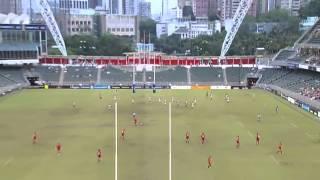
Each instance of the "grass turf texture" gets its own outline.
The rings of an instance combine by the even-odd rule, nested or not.
[[[198,179],[281,180],[319,179],[320,159],[319,123],[309,114],[291,105],[277,97],[261,90],[248,90],[214,91],[213,101],[206,97],[206,91],[166,90],[154,94],[150,91],[138,91],[134,94],[126,90],[118,90],[118,129],[119,134],[118,153],[118,180],[160,180],[169,179],[169,155],[168,104],[163,104],[163,99],[171,100],[172,95],[181,102],[179,107],[175,102],[172,106],[172,179],[194,180]],[[67,180],[71,179],[86,180],[114,179],[115,138],[114,133],[114,111],[107,111],[107,104],[113,104],[114,91],[72,90],[24,90],[0,99],[0,179],[21,180]],[[134,127],[132,119],[132,112],[137,112],[138,119],[143,122],[143,127]],[[193,109],[184,107],[185,99],[190,101],[197,96],[197,106]],[[40,140],[38,144],[32,145],[31,138],[34,130],[40,134]],[[276,155],[276,146],[281,140],[284,145],[284,155]],[[63,154],[57,157],[54,146],[59,141],[63,146]],[[96,150],[101,147],[104,157],[102,162],[98,163],[96,157]],[[199,136],[202,131],[206,133],[208,140],[207,144],[201,145]],[[215,163],[213,168],[207,169],[207,159],[209,155],[213,156]],[[126,139],[123,143],[120,139],[120,128],[127,128]],[[255,135],[257,131],[261,134],[262,141],[260,146],[255,145]],[[191,144],[185,144],[185,133],[188,129],[191,133]],[[236,150],[235,139],[239,134],[242,146]],[[226,103],[224,99],[225,92],[229,94],[232,102]],[[258,113],[262,113],[262,120],[259,124],[256,119]],[[71,107],[74,101],[77,105],[77,111]],[[275,112],[275,106],[279,105],[280,113]],[[152,97],[153,103],[148,103],[148,96]],[[162,97],[162,103],[158,103],[158,97]],[[131,103],[131,98],[135,98],[135,104]],[[99,101],[99,92],[103,98]]]

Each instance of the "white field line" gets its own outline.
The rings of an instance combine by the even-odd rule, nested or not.
[[[311,139],[316,139],[315,136],[314,136],[307,132],[307,133],[304,134]]]
[[[295,123],[290,123],[291,126],[295,128],[299,128],[298,127]]]
[[[245,127],[243,123],[240,121],[238,121],[238,123],[243,129]]]
[[[171,102],[169,102],[169,180],[173,179],[172,178],[172,135],[171,120]]]
[[[115,180],[119,179],[118,178],[118,111],[117,113],[118,109],[117,102],[115,104],[115,163],[114,161],[115,165]]]
[[[10,164],[13,160],[13,158],[10,158],[2,164],[2,167],[5,167]]]
[[[276,159],[274,155],[270,155],[270,157],[278,166],[280,164],[278,160]]]
[[[248,130],[248,135],[253,138],[255,136],[249,131]]]

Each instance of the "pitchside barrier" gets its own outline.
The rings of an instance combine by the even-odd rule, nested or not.
[[[310,113],[320,118],[320,103],[315,101],[313,101],[308,98],[296,93],[286,90],[276,86],[270,85],[259,85],[258,87],[268,91],[286,100],[292,104],[297,106],[304,110],[305,111]]]
[[[134,87],[131,85],[95,85],[80,84],[76,85],[65,85],[61,86],[57,85],[52,85],[32,86],[27,88],[35,88],[54,89],[58,88],[61,89],[131,89]],[[231,86],[207,86],[203,85],[185,86],[165,85],[157,85],[156,84],[155,89],[163,89],[182,90],[222,90],[241,89],[247,89],[247,87]],[[153,89],[153,85],[147,84],[144,84],[140,85],[135,85],[135,89]]]

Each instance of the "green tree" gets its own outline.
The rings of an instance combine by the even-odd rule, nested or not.
[[[309,16],[316,16],[320,17],[320,1],[318,0],[312,0],[309,4],[304,7],[301,8],[299,12],[300,16],[300,17],[305,18]]]

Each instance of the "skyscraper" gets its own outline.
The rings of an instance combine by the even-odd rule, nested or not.
[[[124,8],[125,10],[124,14],[129,15],[137,15],[139,10],[139,6],[140,2],[144,2],[144,0],[125,0]]]
[[[247,14],[250,16],[252,16],[256,17],[258,14],[257,5],[257,1],[259,0],[253,0],[250,8],[249,9]]]
[[[303,3],[303,0],[281,0],[281,1],[280,5],[281,9],[285,9],[289,11],[290,15],[297,16],[299,15],[299,11],[300,7],[302,7]]]
[[[118,2],[121,0],[107,0],[106,5],[107,12],[108,10],[110,14],[118,14],[119,12],[118,7],[119,9]]]
[[[208,15],[220,15],[220,6],[221,0],[209,0],[208,10],[209,9]]]
[[[168,15],[169,8],[169,4],[168,1],[170,0],[162,0],[162,16],[165,17]]]
[[[209,0],[194,0],[193,5],[193,10],[196,17],[208,17],[209,4]]]
[[[151,2],[147,2],[143,1],[139,3],[139,16],[150,17],[151,17]]]
[[[89,9],[90,8],[94,9],[99,6],[100,7],[104,6],[103,5],[103,0],[90,0],[88,1],[89,5]]]
[[[178,5],[181,9],[185,6],[189,6],[192,5],[192,0],[178,0]]]
[[[21,0],[1,0],[0,13],[7,14],[11,13],[20,14],[22,13],[22,4]]]

